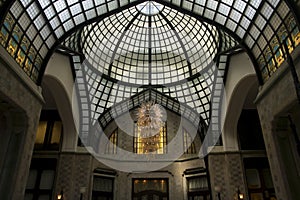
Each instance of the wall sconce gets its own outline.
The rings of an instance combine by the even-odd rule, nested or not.
[[[244,194],[240,193],[239,196],[239,200],[243,200],[244,198]]]
[[[237,190],[237,194],[238,200],[243,200],[244,198],[244,194],[240,192],[239,187]]]
[[[217,185],[214,187],[214,191],[215,190],[217,194],[218,200],[221,200],[221,196],[220,191],[221,193],[221,187]]]
[[[57,200],[63,200],[63,191],[62,191],[58,194],[57,195]]]

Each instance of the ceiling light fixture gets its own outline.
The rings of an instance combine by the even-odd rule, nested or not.
[[[162,127],[164,122],[163,119],[163,114],[161,106],[153,101],[148,101],[142,103],[137,112],[137,124],[139,131],[140,142],[142,143],[142,153],[146,153],[146,154],[154,152],[158,150],[160,141],[160,135],[159,135],[161,127]]]

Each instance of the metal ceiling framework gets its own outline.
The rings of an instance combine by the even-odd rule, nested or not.
[[[197,127],[200,122],[209,125],[212,117],[215,124],[219,123],[217,111],[212,113],[211,105],[213,93],[217,85],[216,81],[218,76],[223,77],[227,62],[229,56],[217,52],[225,51],[237,46],[237,42],[227,34],[215,27],[165,6],[158,4],[161,10],[155,14],[144,14],[138,10],[138,6],[129,8],[95,23],[86,26],[71,35],[62,44],[69,49],[82,55],[81,60],[74,55],[73,62],[79,79],[79,94],[82,94],[80,102],[84,102],[86,110],[82,112],[82,116],[87,116],[86,121],[94,124],[98,120],[103,129],[116,115],[111,114],[112,108],[118,105],[123,112],[137,106],[142,100],[135,102],[132,97],[150,90],[165,96],[171,105],[173,101],[177,101],[186,108],[182,114],[178,109],[168,108],[188,119]],[[133,101],[133,107],[124,105],[129,101]],[[89,130],[81,130],[87,137]],[[197,115],[186,114],[187,110]],[[222,78],[218,82],[222,84]],[[159,103],[165,103],[158,99]],[[90,127],[86,123],[84,127]],[[167,108],[169,106],[162,104]]]
[[[139,106],[139,104],[146,100],[152,100],[160,104],[166,108],[189,120],[195,127],[200,126],[209,126],[214,134],[211,134],[212,141],[218,141],[220,133],[220,113],[222,104],[223,90],[223,79],[224,73],[228,60],[228,55],[223,55],[219,57],[218,62],[219,70],[215,64],[204,73],[195,77],[189,81],[177,83],[168,87],[162,86],[144,86],[134,85],[118,81],[97,71],[87,60],[83,61],[80,55],[73,55],[72,60],[76,73],[76,81],[78,100],[81,106],[80,114],[81,114],[80,132],[82,141],[86,144],[91,144],[87,141],[94,142],[90,138],[98,137],[101,132],[94,132],[94,126],[99,123],[103,131],[112,120],[125,113]]]
[[[123,82],[140,85],[169,85],[189,78],[204,70],[213,60],[216,57],[219,45],[219,33],[215,27],[205,23],[202,23],[194,18],[164,6],[161,12],[155,15],[145,15],[141,13],[134,7],[132,7],[112,16],[108,17],[97,23],[91,25],[84,28],[80,38],[83,38],[80,47],[85,58],[100,72],[107,75],[112,78]]]
[[[57,1],[45,0],[19,0],[17,1],[1,1],[0,6],[11,5],[1,19],[0,43],[16,61],[23,70],[35,83],[40,84],[49,58],[57,47],[62,44],[83,55],[90,62],[85,62],[77,57],[73,57],[73,62],[76,70],[83,70],[79,77],[86,85],[78,85],[79,92],[86,91],[90,93],[80,99],[83,104],[82,116],[88,116],[94,123],[108,109],[132,96],[140,93],[148,87],[154,88],[158,92],[175,99],[196,111],[208,126],[212,121],[218,127],[216,120],[218,112],[213,99],[214,93],[219,93],[229,56],[238,43],[248,52],[254,64],[260,85],[267,81],[286,58],[282,43],[286,42],[290,52],[300,43],[300,36],[298,23],[287,1],[273,0],[169,0],[155,1],[165,7],[154,15],[141,14],[136,6],[147,1],[141,0],[61,0]],[[196,42],[185,38],[184,31],[191,33],[196,32],[191,38],[196,38]],[[94,50],[94,44],[103,45],[102,51]],[[165,63],[175,66],[171,69],[159,67]],[[149,32],[150,27],[155,24],[157,32]],[[158,49],[174,49],[174,51],[162,51]],[[200,56],[199,50],[206,50]],[[153,59],[160,64],[154,65]],[[103,42],[109,34],[110,38]],[[216,61],[216,65],[212,65],[212,61]],[[164,45],[160,40],[167,41]],[[139,49],[142,42],[143,48]],[[198,49],[197,44],[202,44]]]
[[[119,12],[124,9],[145,1],[121,0],[101,0],[103,1],[89,0],[82,1],[76,0],[62,0],[58,1],[42,0],[21,0],[12,2],[1,24],[0,42],[15,59],[22,68],[34,82],[40,84],[48,60],[55,49],[64,39],[79,27],[100,19],[113,13]],[[276,70],[284,60],[282,44],[286,40],[291,52],[299,42],[299,30],[297,21],[286,1],[274,0],[228,0],[224,1],[208,0],[164,0],[159,2],[183,13],[192,15],[199,19],[212,23],[222,28],[229,33],[248,50],[252,58],[256,63],[256,70],[258,78],[261,84],[267,80]]]

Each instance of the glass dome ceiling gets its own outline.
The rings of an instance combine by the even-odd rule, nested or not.
[[[55,49],[69,36],[80,29],[84,26],[93,22],[102,20],[106,17],[113,15],[131,7],[135,7],[145,15],[158,15],[162,12],[161,9],[165,9],[162,5],[172,7],[170,8],[213,24],[222,29],[237,40],[248,53],[252,60],[257,74],[258,80],[261,85],[265,83],[276,71],[281,65],[284,59],[284,55],[283,43],[287,43],[290,53],[300,44],[299,18],[293,5],[297,5],[295,1],[285,0],[228,0],[224,1],[208,0],[197,1],[191,0],[163,0],[157,1],[131,0],[124,1],[116,0],[103,1],[95,0],[62,0],[58,1],[44,0],[11,0],[13,1],[2,0],[0,3],[0,19],[1,17],[0,43],[12,57],[22,69],[36,84],[40,85],[48,62]]]
[[[225,1],[207,0],[200,1],[186,0],[164,0],[156,1],[134,0],[123,1],[117,0],[102,1],[96,0],[62,0],[58,1],[44,0],[2,0],[0,4],[1,16],[0,44],[11,56],[32,81],[40,86],[48,62],[55,50],[62,45],[73,54],[78,52],[80,56],[72,61],[75,66],[87,70],[82,79],[90,94],[87,100],[83,98],[83,102],[89,103],[92,119],[96,119],[112,106],[140,92],[146,88],[152,88],[167,96],[184,103],[197,111],[207,124],[214,123],[214,94],[222,83],[222,78],[226,76],[228,60],[237,43],[247,52],[253,62],[259,83],[263,85],[276,71],[281,65],[285,59],[284,42],[288,45],[290,54],[300,43],[299,17],[293,8],[294,1],[284,0],[229,0]],[[83,65],[81,55],[85,55],[88,66]],[[215,72],[212,60],[214,59],[220,75]],[[206,24],[202,20],[217,27]],[[116,35],[123,37],[119,40]],[[97,35],[96,31],[102,34]]]
[[[138,5],[137,4],[137,9],[144,14],[149,15],[153,15],[157,14],[163,9],[163,5],[160,4],[155,2],[156,1],[150,1],[142,3]]]
[[[62,44],[84,56],[80,59],[77,55],[73,56],[74,71],[80,71],[78,85],[81,102],[85,108],[82,112],[86,122],[82,127],[89,127],[90,119],[93,125],[98,121],[103,128],[117,116],[123,115],[125,111],[133,109],[146,100],[152,100],[179,114],[193,123],[195,127],[202,123],[207,125],[211,124],[215,127],[219,127],[218,113],[216,105],[211,111],[211,104],[217,105],[222,91],[223,77],[228,59],[228,51],[238,47],[238,43],[229,35],[216,27],[170,7],[151,1],[145,1],[85,26],[70,36]],[[81,128],[82,138],[87,138],[89,134],[89,129]]]
[[[173,84],[177,82],[185,80],[192,76],[204,71],[213,60],[217,54],[219,43],[219,34],[216,27],[200,21],[190,16],[181,13],[175,10],[152,1],[147,1],[136,6],[132,7],[96,23],[84,27],[82,38],[86,38],[82,41],[82,52],[89,63],[98,71],[116,80],[126,83],[141,85],[160,85]]]

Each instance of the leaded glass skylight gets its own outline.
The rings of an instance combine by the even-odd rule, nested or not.
[[[219,46],[219,33],[215,27],[163,5],[148,1],[136,6],[136,8],[141,8],[141,12],[133,7],[106,18],[99,22],[86,26],[83,30],[82,38],[85,38],[82,43],[83,53],[90,64],[99,72],[105,74],[114,79],[126,83],[141,85],[162,85],[171,84],[188,79],[190,77],[207,70],[206,68],[212,63],[217,53]],[[159,9],[159,12],[151,12],[152,7]],[[144,12],[145,7],[150,10]]]
[[[0,43],[9,53],[32,80],[38,84],[40,84],[48,61],[53,51],[59,44],[62,39],[84,25],[102,19],[106,16],[121,12],[129,8],[134,8],[135,12],[138,12],[146,16],[159,16],[168,6],[177,11],[190,15],[207,22],[215,24],[225,30],[238,41],[247,49],[253,59],[259,81],[262,84],[267,81],[283,62],[285,57],[285,52],[282,46],[285,41],[291,53],[300,42],[300,36],[297,17],[293,13],[292,6],[293,2],[284,0],[229,0],[225,1],[207,0],[200,1],[188,0],[168,0],[154,1],[132,0],[125,1],[113,0],[105,1],[87,0],[83,1],[77,0],[62,0],[58,1],[42,0],[14,0],[13,2],[2,0],[2,4],[7,6],[2,6],[0,38]],[[181,22],[176,20],[176,24]]]
[[[86,94],[80,97],[85,106],[82,110],[82,115],[95,121],[104,113],[114,105],[121,103],[128,98],[150,88],[167,97],[179,102],[184,102],[185,106],[196,111],[207,124],[212,123],[214,128],[218,126],[215,106],[218,98],[214,98],[215,94],[221,94],[222,79],[225,75],[226,67],[231,53],[236,49],[231,48],[239,45],[239,49],[247,50],[254,64],[260,84],[265,83],[276,71],[285,60],[285,51],[282,44],[286,43],[291,54],[300,42],[299,22],[290,5],[292,1],[268,0],[228,0],[224,1],[208,0],[167,0],[155,1],[133,0],[124,1],[116,0],[101,1],[95,0],[61,0],[57,1],[45,0],[15,0],[9,3],[3,0],[7,8],[1,7],[1,16],[0,43],[29,77],[37,84],[41,83],[47,63],[55,49],[62,44],[84,56],[86,60],[83,64],[80,59],[76,58],[75,67],[82,68],[86,73],[76,77],[86,84],[87,89]],[[84,91],[79,87],[81,96]],[[164,105],[171,103],[166,101]]]
[[[154,15],[158,14],[163,8],[163,5],[160,4],[154,1],[147,1],[145,2],[140,4],[135,7],[142,13],[146,15]]]

